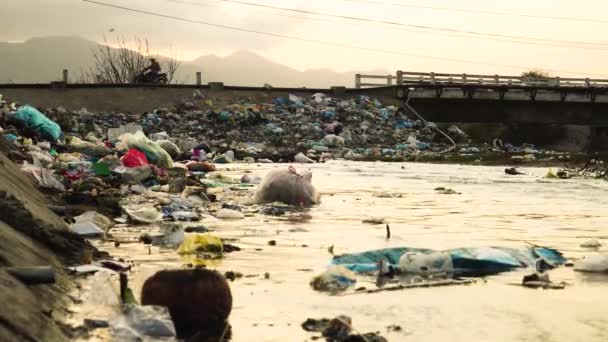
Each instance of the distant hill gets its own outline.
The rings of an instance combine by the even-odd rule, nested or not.
[[[223,82],[228,85],[259,86],[267,84],[277,87],[281,86],[290,87],[309,87],[354,86],[354,72],[341,73],[326,69],[300,71],[269,60],[252,52],[246,51],[238,51],[225,57],[210,55],[200,57],[193,61],[182,63],[176,77],[176,83],[194,83],[196,71],[201,71],[203,75],[203,83],[212,82]],[[44,83],[61,79],[61,70],[70,69],[71,80],[92,63],[93,51],[98,45],[94,42],[78,37],[45,37],[34,38],[22,43],[0,43],[0,83]],[[389,72],[381,70],[361,71],[359,73],[389,74]]]

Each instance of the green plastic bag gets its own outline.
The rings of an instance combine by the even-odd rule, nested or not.
[[[22,106],[15,112],[11,113],[11,119],[18,122],[23,126],[29,129],[36,131],[42,138],[53,142],[59,140],[62,136],[61,127],[56,123],[48,118],[34,107],[28,106]]]

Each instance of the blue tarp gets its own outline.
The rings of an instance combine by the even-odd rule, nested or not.
[[[567,261],[557,250],[543,247],[528,247],[519,249],[499,247],[473,247],[469,248],[458,248],[441,251],[449,254],[452,259],[455,276],[479,276],[495,274],[519,268],[533,267],[537,259],[541,258],[553,265],[562,265]],[[384,259],[392,266],[396,268],[402,255],[410,252],[428,254],[439,251],[425,249],[403,247],[368,251],[360,253],[338,255],[332,259],[331,264],[341,265],[355,272],[372,272],[377,271],[377,263]]]

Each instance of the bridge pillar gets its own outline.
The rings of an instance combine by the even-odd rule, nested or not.
[[[399,70],[398,72],[397,70],[397,85],[399,86],[403,84],[403,71]]]
[[[355,88],[359,89],[360,87],[361,89],[361,74],[356,74],[355,77]]]
[[[202,73],[200,72],[196,72],[196,84],[197,86],[201,86],[202,82]]]
[[[67,84],[69,80],[68,75],[68,71],[67,69],[63,69],[62,75],[63,81],[63,82]]]

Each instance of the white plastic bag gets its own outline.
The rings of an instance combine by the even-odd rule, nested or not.
[[[274,170],[268,173],[256,193],[255,199],[257,203],[281,202],[294,205],[310,205],[319,203],[319,195],[311,182],[312,174],[308,172],[301,174],[293,167],[291,166],[287,169]]]

